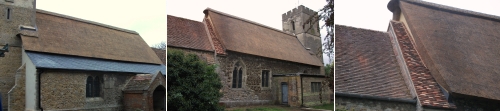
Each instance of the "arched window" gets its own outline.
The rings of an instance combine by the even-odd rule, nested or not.
[[[93,79],[90,75],[87,79],[86,84],[86,97],[92,97],[92,87]]]
[[[86,97],[100,97],[101,87],[101,81],[99,76],[89,76],[88,78],[87,76],[86,85]]]
[[[242,88],[243,72],[243,68],[241,64],[240,66],[240,62],[237,62],[234,67],[233,71],[232,84],[232,88]]]

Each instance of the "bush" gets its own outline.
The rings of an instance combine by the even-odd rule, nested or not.
[[[191,54],[185,54],[181,51],[168,49],[167,52],[167,101],[168,110],[192,111],[197,110],[201,110],[214,111],[223,110],[223,108],[218,105],[219,99],[222,95],[219,91],[222,87],[220,80],[217,73],[215,71],[216,65],[209,65],[205,62],[200,60],[197,55]]]

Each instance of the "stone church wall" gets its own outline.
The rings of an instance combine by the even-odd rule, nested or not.
[[[21,66],[22,57],[21,55],[21,51],[22,49],[18,47],[9,47],[9,52],[5,52],[5,57],[0,57],[0,93],[2,97],[2,108],[8,108],[8,93],[15,84],[16,73],[17,69]],[[0,38],[0,42],[1,44],[1,40]],[[0,48],[2,47],[4,46],[0,46]]]
[[[320,74],[320,66],[312,66],[299,63],[285,61],[261,57],[240,53],[236,52],[228,51],[226,56],[217,56],[217,60],[220,64],[218,65],[219,71],[219,76],[223,85],[222,91],[224,94],[220,101],[222,103],[227,107],[243,106],[265,104],[273,104],[274,99],[272,89],[274,83],[271,79],[269,88],[265,88],[261,87],[261,74],[262,70],[269,70],[271,75],[272,74],[299,73],[306,72],[313,74]],[[242,88],[231,88],[232,82],[232,78],[231,78],[234,66],[237,61],[240,61],[244,65],[246,70],[244,71],[243,78],[246,78],[243,83]]]
[[[313,106],[317,105],[330,103],[330,99],[334,97],[330,97],[330,95],[333,93],[331,89],[327,86],[326,79],[322,77],[303,77],[302,80],[304,86],[303,89],[303,102],[304,106]],[[312,92],[311,83],[312,82],[321,82],[322,84],[321,92]],[[332,100],[331,102],[333,102]]]
[[[41,105],[44,110],[121,110],[123,107],[122,103],[123,95],[122,90],[125,86],[127,82],[134,74],[107,73],[97,72],[73,71],[47,70],[41,74]],[[88,76],[99,76],[103,78],[103,82],[101,84],[101,97],[86,98],[86,80]]]
[[[300,80],[300,76],[283,76],[279,77],[273,77],[273,92],[274,96],[273,98],[274,102],[272,103],[277,104],[286,104],[282,102],[283,100],[282,94],[283,92],[281,85],[281,83],[286,83],[288,87],[288,92],[287,90],[288,96],[288,103],[285,103],[292,107],[300,107],[301,105],[301,100],[302,100],[300,88],[302,87],[302,85]]]
[[[7,3],[0,3],[0,12],[3,14],[0,14],[0,48],[3,48],[5,44],[9,43],[9,52],[5,52],[5,57],[0,57],[0,93],[2,97],[2,108],[7,109],[8,107],[8,92],[15,84],[15,78],[16,70],[20,67],[22,63],[21,52],[21,42],[20,38],[15,35],[19,33],[19,25],[23,25],[30,26],[31,22],[31,19],[33,15],[33,9],[26,8],[10,5],[6,5]],[[5,14],[9,8],[11,14],[9,20]]]
[[[16,85],[9,91],[8,95],[9,96],[4,98],[8,98],[8,102],[6,101],[4,102],[8,103],[8,110],[11,111],[21,111],[25,109],[25,102],[26,104],[25,98],[26,100],[25,95],[26,91],[25,90],[26,78],[25,73],[26,75],[26,66],[23,65],[18,69],[16,74],[15,77],[15,83]]]

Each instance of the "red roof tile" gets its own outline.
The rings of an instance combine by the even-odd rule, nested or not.
[[[213,51],[213,49],[206,31],[205,27],[203,23],[178,17],[167,15],[167,32],[168,30],[167,38],[168,36],[167,42],[167,46],[179,47],[184,48],[194,49],[208,51]]]
[[[384,32],[375,31],[350,27],[347,26],[335,25],[335,46],[336,44],[335,51],[336,52],[335,59],[335,92],[352,93],[384,97],[408,99],[413,99],[410,93],[408,86],[405,82],[393,50],[392,44],[388,34]]]
[[[403,23],[392,21],[390,21],[402,52],[403,57],[408,68],[412,81],[421,104],[425,107],[426,106],[446,108],[457,108],[453,105],[448,103],[447,99],[434,78],[431,74],[430,70],[427,68],[421,60],[419,53],[415,50],[413,42]]]

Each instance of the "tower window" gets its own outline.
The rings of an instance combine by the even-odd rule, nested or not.
[[[295,22],[293,21],[291,21],[292,29],[295,30]]]
[[[10,19],[11,9],[9,7],[7,10],[7,14],[5,15],[7,15],[7,19]]]

